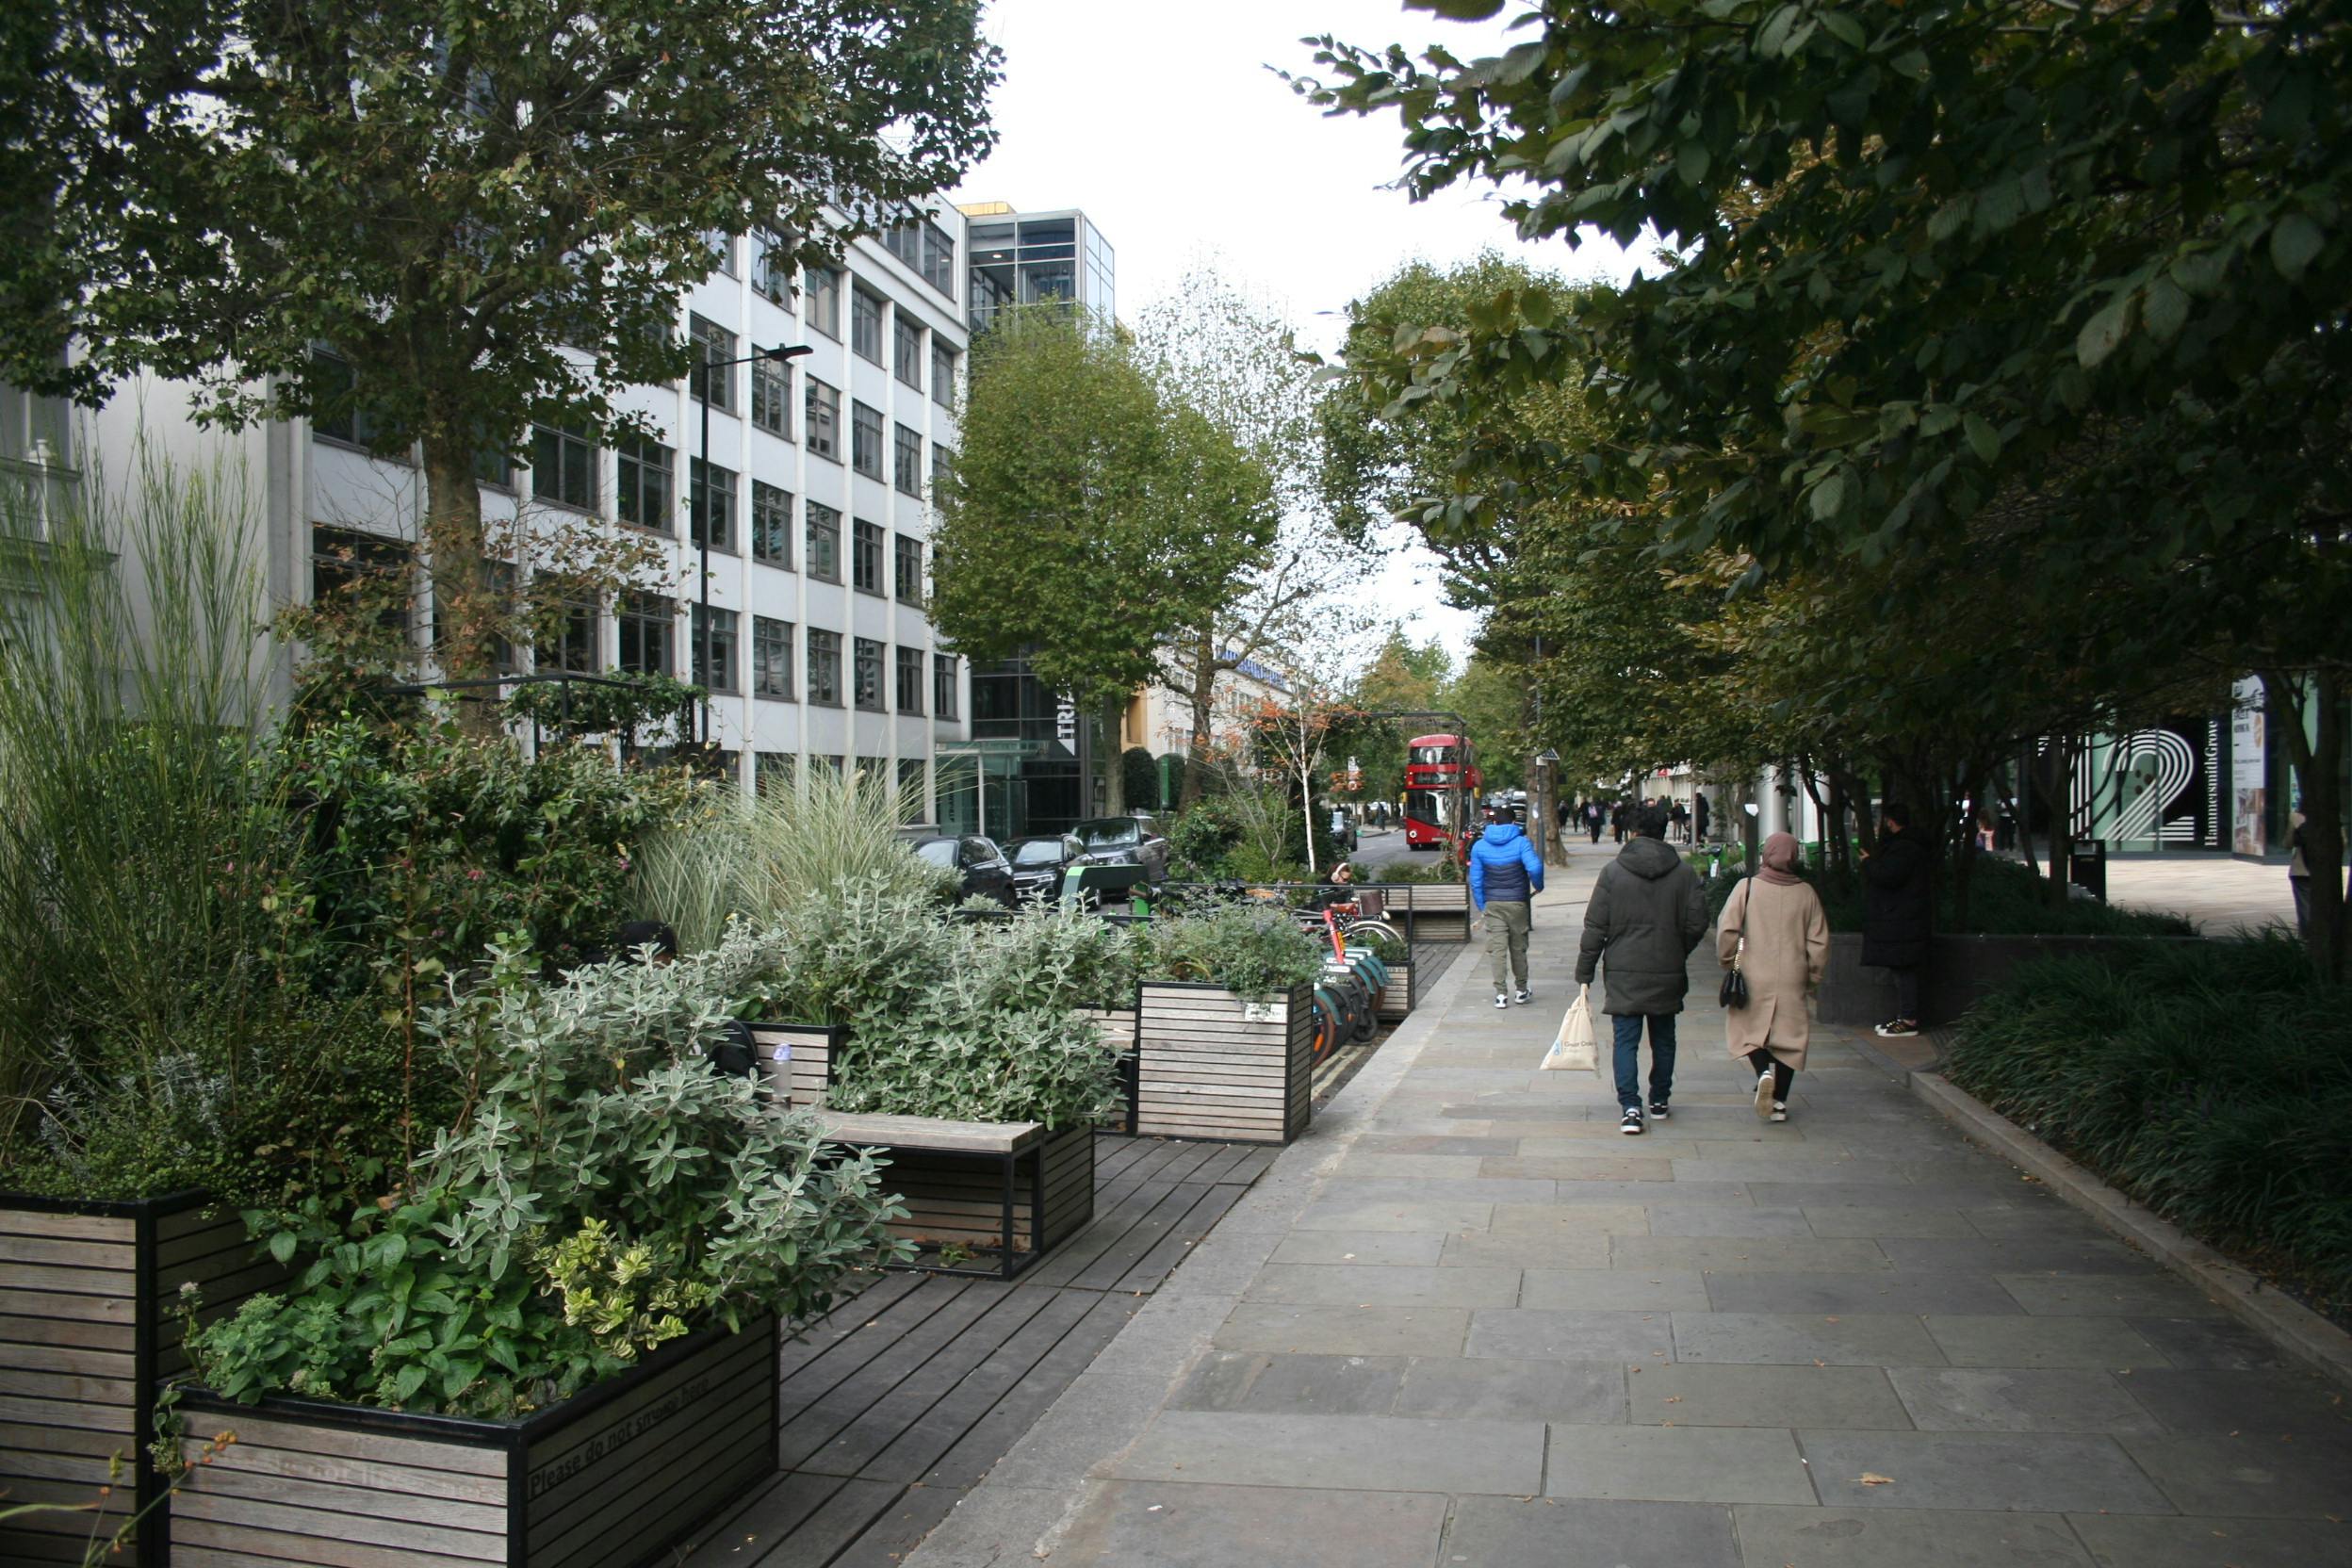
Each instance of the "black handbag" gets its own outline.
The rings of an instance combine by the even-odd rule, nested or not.
[[[1742,890],[1742,915],[1738,933],[1738,944],[1730,966],[1723,976],[1719,993],[1719,1004],[1726,1010],[1739,1010],[1748,1005],[1750,999],[1749,988],[1741,968],[1741,962],[1744,953],[1744,924],[1748,910],[1747,896],[1752,890],[1753,877]]]

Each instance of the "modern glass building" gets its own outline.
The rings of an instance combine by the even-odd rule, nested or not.
[[[1004,307],[1064,302],[1085,310],[1105,325],[1116,319],[1115,252],[1080,209],[1021,213],[1000,202],[962,206],[969,227],[969,326],[974,334],[986,330]]]

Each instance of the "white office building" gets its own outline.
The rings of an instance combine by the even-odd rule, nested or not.
[[[629,389],[619,405],[647,417],[656,438],[600,449],[564,430],[534,428],[516,461],[484,469],[484,531],[493,544],[544,519],[644,531],[667,557],[662,589],[585,607],[558,645],[513,651],[511,673],[657,671],[709,687],[710,739],[744,787],[808,766],[873,767],[923,791],[930,817],[934,742],[962,738],[968,683],[957,660],[938,648],[925,611],[934,479],[956,448],[955,404],[968,346],[963,216],[948,208],[848,245],[841,268],[797,275],[758,233],[717,242],[722,264],[683,301],[680,326],[710,363],[805,344],[811,351]],[[374,454],[349,421],[282,421],[234,435],[197,430],[177,386],[148,381],[127,384],[94,416],[10,391],[0,412],[0,477],[59,494],[86,482],[90,455],[119,484],[141,436],[184,465],[227,461],[240,470],[262,534],[273,604],[304,603],[354,569],[410,571],[416,589],[407,631],[420,650],[431,642],[428,578],[412,568],[425,496],[414,463]]]

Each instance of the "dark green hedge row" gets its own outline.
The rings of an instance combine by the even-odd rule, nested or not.
[[[2321,984],[2297,942],[2277,938],[2205,944],[2151,944],[2116,962],[2052,958],[2023,967],[1966,1017],[1950,1046],[1948,1074],[1954,1083],[2208,1243],[2311,1293],[2325,1311],[2352,1304],[2352,988]]]

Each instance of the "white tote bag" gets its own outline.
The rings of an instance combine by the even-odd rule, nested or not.
[[[1580,988],[1577,995],[1565,1013],[1555,1039],[1541,1065],[1544,1070],[1597,1070],[1594,1030],[1588,1001],[1589,988]]]

